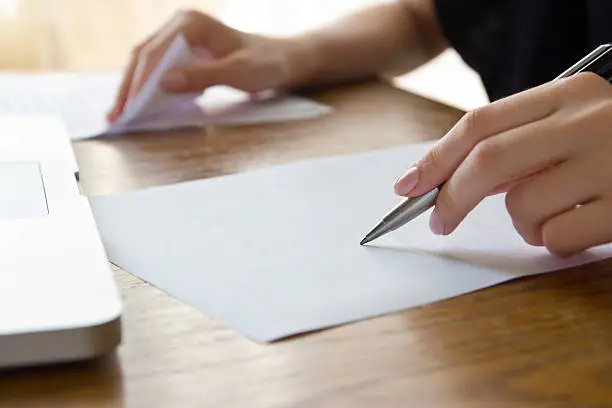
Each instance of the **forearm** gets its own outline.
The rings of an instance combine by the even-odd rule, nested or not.
[[[289,40],[290,51],[288,61],[287,87],[295,87],[349,81],[385,73],[399,74],[415,68],[439,54],[447,45],[436,20],[433,0],[403,0],[371,7],[347,16],[331,24]]]

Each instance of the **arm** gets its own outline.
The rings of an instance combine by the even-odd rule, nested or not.
[[[155,33],[134,49],[115,102],[107,118],[113,122],[121,113],[127,102],[137,94],[177,34],[183,34],[193,51],[203,50],[215,58],[192,66],[170,70],[163,78],[162,84],[168,92],[188,92],[201,91],[214,85],[227,85],[249,92],[275,88],[294,88],[355,80],[379,74],[405,72],[424,63],[445,49],[447,45],[437,21],[434,0],[394,0],[388,3],[374,6],[352,14],[329,25],[292,38],[272,38],[238,31],[207,15],[194,11],[179,12]]]
[[[329,25],[297,37],[289,41],[290,71],[287,84],[291,86],[332,83],[353,80],[384,73],[395,74],[403,73],[418,67],[439,54],[448,46],[437,21],[434,0],[400,0],[371,7],[347,16]]]

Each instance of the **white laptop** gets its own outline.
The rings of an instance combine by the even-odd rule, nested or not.
[[[0,117],[0,368],[63,362],[93,358],[113,351],[121,341],[120,325],[121,301],[86,197],[81,194],[76,178],[78,167],[66,132],[59,118],[29,117]]]

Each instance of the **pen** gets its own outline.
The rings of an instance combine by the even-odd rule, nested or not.
[[[436,199],[443,185],[439,185],[429,192],[417,197],[408,198],[401,202],[387,213],[377,225],[361,240],[360,245],[364,245],[380,237],[401,227],[417,217],[435,205]],[[612,44],[602,44],[566,70],[554,79],[555,80],[568,77],[580,72],[591,71],[606,79],[609,83],[612,82]]]

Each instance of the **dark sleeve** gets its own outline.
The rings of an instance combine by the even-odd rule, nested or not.
[[[606,16],[591,12],[595,4],[599,7],[604,4],[612,5],[612,1],[606,0],[595,1],[560,0],[435,0],[437,15],[444,34],[451,45],[461,56],[464,61],[479,74],[491,100],[495,100],[546,82],[552,79],[602,42],[612,30],[612,25],[606,23],[607,32],[597,37],[592,35],[596,20]]]

